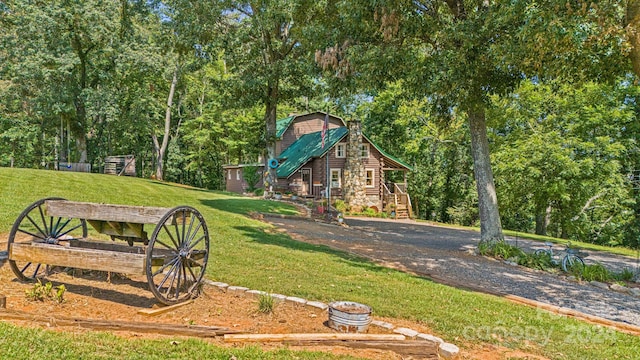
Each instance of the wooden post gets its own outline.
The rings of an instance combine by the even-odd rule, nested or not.
[[[0,308],[5,309],[6,309],[6,296],[0,294]]]

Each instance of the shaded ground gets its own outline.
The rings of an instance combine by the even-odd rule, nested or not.
[[[132,321],[188,325],[219,326],[250,333],[330,333],[335,331],[326,326],[327,312],[316,308],[285,302],[277,305],[273,314],[258,313],[258,300],[254,297],[223,292],[214,287],[205,286],[203,294],[193,303],[166,313],[151,317],[139,314],[138,310],[157,306],[156,301],[148,289],[145,277],[126,277],[113,274],[108,282],[106,273],[85,271],[74,276],[69,272],[57,272],[47,277],[44,281],[50,281],[56,286],[64,283],[67,290],[62,305],[51,301],[29,301],[24,292],[33,288],[33,284],[18,281],[8,265],[0,263],[0,294],[7,296],[7,309],[54,317],[68,317],[88,319]],[[466,347],[461,353],[461,359],[545,359],[527,353],[491,345],[457,343]],[[376,350],[363,350],[340,347],[314,347],[308,349],[382,360],[403,359],[400,355],[388,351]],[[426,333],[433,333],[422,324],[397,319],[374,317],[379,320]],[[45,328],[60,331],[87,331],[74,327],[61,327],[52,322]],[[168,336],[118,332],[121,336],[133,338]],[[12,321],[22,326],[42,326],[30,321]],[[368,333],[389,333],[381,328],[371,326]],[[230,346],[218,338],[206,340],[220,346]],[[261,344],[267,349],[281,346],[273,344]],[[6,243],[0,242],[0,249],[6,249]]]
[[[612,320],[640,326],[640,301],[633,296],[598,288],[588,284],[569,281],[566,277],[516,266],[507,265],[503,262],[476,255],[472,252],[481,238],[477,232],[428,225],[412,221],[353,218],[346,219],[347,227],[289,218],[264,218],[276,226],[282,228],[300,240],[325,245],[354,253],[402,270],[406,270],[454,285],[496,294],[511,294],[571,309]],[[614,269],[625,267],[636,269],[635,259],[605,253],[589,252],[587,263],[598,261]],[[540,247],[540,243],[519,239],[508,239],[512,243],[529,250],[533,247]]]
[[[17,281],[9,266],[0,266],[0,283],[2,287],[1,293],[7,297],[7,309],[54,317],[69,317],[87,319],[110,320],[224,327],[245,333],[268,333],[273,334],[296,333],[331,333],[335,331],[326,326],[327,312],[313,307],[286,302],[278,303],[272,315],[258,312],[258,300],[251,296],[227,293],[210,286],[205,286],[203,294],[190,304],[162,314],[151,317],[137,313],[140,309],[156,307],[156,301],[148,288],[144,278],[114,276],[107,282],[106,273],[85,271],[83,275],[75,277],[65,272],[50,275],[45,279],[56,285],[63,284],[67,290],[64,296],[65,300],[61,305],[50,300],[42,302],[28,300],[24,293],[34,286]],[[335,352],[373,359],[401,359],[395,353],[377,350],[362,350],[339,348],[331,351]],[[86,331],[79,328],[57,326],[52,320],[47,329],[70,331]],[[148,337],[164,337],[160,335],[138,334],[127,332],[118,332],[122,336],[135,338]],[[207,340],[219,346],[232,346],[217,338]],[[372,326],[368,333],[389,333],[386,330]],[[28,321],[14,321],[14,323],[26,326],[39,326]],[[263,344],[270,348],[278,345]],[[313,350],[327,350],[320,348],[309,348]],[[420,326],[406,323],[407,326]]]

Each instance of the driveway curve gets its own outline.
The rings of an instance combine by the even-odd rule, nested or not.
[[[562,276],[511,265],[497,260],[475,255],[474,251],[480,240],[479,232],[430,225],[409,220],[396,220],[352,218],[345,219],[346,227],[300,219],[264,218],[278,228],[282,228],[299,240],[328,246],[353,253],[393,267],[426,276],[451,285],[497,294],[510,294],[574,310],[612,320],[640,326],[640,299],[631,295],[600,288],[584,283],[573,282]],[[638,265],[636,259],[604,253],[588,251],[587,263],[598,261],[613,269],[619,270],[624,267],[636,270]],[[507,238],[509,242],[525,249],[541,248],[541,243],[515,238]]]

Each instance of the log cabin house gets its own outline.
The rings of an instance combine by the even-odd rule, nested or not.
[[[411,202],[407,190],[407,172],[411,171],[411,167],[399,159],[387,153],[362,133],[360,121],[352,120],[348,124],[341,118],[321,111],[300,115],[293,115],[277,121],[276,159],[277,163],[277,182],[273,191],[292,194],[302,198],[322,199],[326,197],[327,179],[327,156],[329,161],[330,191],[332,203],[337,199],[342,199],[354,211],[368,206],[376,211],[385,211],[397,218],[411,217]],[[257,164],[241,164],[224,166],[227,191],[242,193],[248,188],[243,171],[257,168],[262,176],[268,163]],[[404,181],[400,183],[390,183],[385,181],[385,172],[402,172]],[[262,187],[263,182],[262,177],[255,187]],[[325,120],[327,124],[327,130],[323,131]],[[271,160],[271,165],[276,165],[275,161]]]

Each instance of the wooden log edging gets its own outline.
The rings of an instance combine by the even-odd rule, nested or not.
[[[415,344],[405,345],[398,344],[395,348],[399,350],[406,348],[425,347],[425,343],[435,348],[438,358],[445,359],[455,359],[459,354],[459,347],[433,335],[419,332],[411,329],[400,327],[390,323],[376,320],[372,320],[371,325],[380,327],[391,331],[408,340],[402,341],[403,344],[408,343],[415,339]],[[279,294],[273,294],[258,290],[252,290],[244,287],[232,286],[223,282],[217,282],[207,279],[203,279],[204,283],[214,287],[223,292],[232,292],[239,295],[250,296],[257,296],[267,294],[272,297],[277,301],[287,301],[295,304],[317,308],[324,311],[328,309],[328,304],[318,301],[310,301],[305,299]],[[360,345],[355,345],[348,341],[338,340],[327,340],[280,340],[284,343],[292,344],[297,343],[311,345],[316,342],[319,345],[338,345],[327,343],[330,341],[335,341],[350,347],[366,347],[365,342],[354,342]],[[369,344],[371,348],[382,348],[377,346],[386,346],[387,342],[382,342],[385,344]],[[347,335],[358,335],[356,334],[344,334]],[[230,341],[225,337],[225,341]]]
[[[442,351],[434,344],[427,341],[410,340],[400,341],[350,341],[328,340],[320,341],[284,341],[283,344],[291,346],[339,346],[358,349],[374,349],[392,351],[405,357],[419,359],[438,359],[445,358]]]
[[[406,340],[405,335],[395,334],[373,334],[351,333],[296,333],[292,334],[230,334],[224,335],[224,341],[234,343],[259,342],[279,342],[291,346],[339,346],[360,349],[377,349],[381,350],[392,351],[403,356],[409,356],[421,359],[440,359],[441,355],[437,344],[433,342],[424,340]]]
[[[561,307],[514,295],[505,295],[504,297],[509,300],[516,303],[533,307],[547,311],[557,315],[575,318],[592,324],[604,326],[626,333],[638,336],[640,336],[640,327],[630,324],[619,322],[596,316],[580,312],[572,309]]]
[[[405,272],[430,279],[440,284],[457,288],[504,298],[512,302],[557,314],[563,316],[570,317],[592,324],[604,326],[611,328],[618,331],[635,335],[640,335],[640,327],[630,324],[612,320],[584,313],[576,310],[565,308],[534,300],[503,292],[490,290],[470,284],[465,284],[440,277],[436,275],[422,272],[400,270]]]
[[[405,336],[392,334],[376,334],[354,333],[295,333],[291,334],[224,334],[224,342],[272,342],[295,341],[323,341],[327,340],[348,341],[401,341],[406,340]]]
[[[208,338],[230,334],[236,334],[242,332],[224,327],[170,324],[143,322],[133,322],[110,320],[89,319],[79,318],[59,317],[39,315],[13,310],[0,309],[0,320],[11,320],[28,321],[52,327],[58,326],[71,327],[78,327],[86,329],[102,331],[106,330],[115,331],[127,331],[139,333],[146,333],[168,335],[193,336],[193,337]]]

